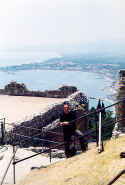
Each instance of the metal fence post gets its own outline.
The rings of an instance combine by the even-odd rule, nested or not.
[[[13,180],[14,184],[16,184],[15,179],[15,146],[13,144]]]
[[[52,149],[51,151],[51,146],[49,146],[50,156],[50,164],[51,162],[51,158],[52,156],[51,157],[52,153],[51,155]]]
[[[2,146],[4,143],[4,125],[5,124],[1,123],[1,136],[2,134],[1,142]]]
[[[102,152],[102,147],[101,134],[102,134],[101,131],[101,126],[102,128],[101,123],[101,112],[99,112],[99,146],[98,151],[99,153]]]
[[[1,183],[0,185],[3,185],[4,180],[6,176],[10,166],[13,159],[17,150],[17,147],[15,151],[12,152],[14,152],[11,158],[5,171],[2,178]]]
[[[96,121],[96,145],[98,148],[98,123]]]

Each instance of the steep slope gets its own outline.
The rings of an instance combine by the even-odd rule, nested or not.
[[[90,150],[89,149],[86,153],[82,153],[71,158],[53,164],[46,168],[37,170],[33,170],[20,184],[21,185],[105,185],[122,170],[125,168],[125,159],[121,159],[119,153],[125,151],[125,136],[121,136],[120,138],[116,139],[111,139],[110,141],[106,141],[104,148],[106,150],[100,154],[98,154],[97,149],[98,148],[94,148]],[[124,175],[114,184],[120,185],[124,185],[125,183],[125,175]]]

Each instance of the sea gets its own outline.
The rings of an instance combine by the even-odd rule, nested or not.
[[[6,72],[0,71],[0,88],[4,88],[4,86],[12,81],[16,81],[20,83],[25,83],[25,84],[29,90],[42,90],[40,91],[49,90],[54,90],[59,88],[63,85],[71,85],[76,86],[78,90],[82,91],[88,98],[90,103],[90,107],[92,106],[96,107],[99,99],[103,100],[106,105],[110,105],[112,102],[110,98],[110,100],[106,97],[109,97],[112,92],[111,83],[112,83],[111,79],[106,78],[105,79],[103,75],[91,72],[74,71],[62,70],[55,70],[51,69],[47,70],[40,70],[36,69],[38,70],[26,70],[10,72]],[[12,66],[16,65],[27,64],[38,62],[43,62],[51,58],[54,58],[59,57],[61,56],[56,53],[52,52],[43,52],[45,53],[37,52],[24,52],[16,51],[18,52],[11,51],[9,52],[0,52],[0,67]]]

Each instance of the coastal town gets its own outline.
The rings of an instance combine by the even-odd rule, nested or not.
[[[106,56],[102,57],[103,56],[94,55],[90,56],[86,55],[81,55],[83,56],[67,56],[54,58],[37,63],[33,62],[28,64],[14,65],[10,66],[0,67],[0,71],[9,72],[14,72],[22,70],[45,70],[62,70],[77,71],[92,72],[104,74],[110,78],[117,79],[118,72],[122,67],[122,69],[125,68],[125,65],[123,59],[118,58],[118,60],[116,63],[116,59],[114,60],[113,61],[114,57],[110,57]]]

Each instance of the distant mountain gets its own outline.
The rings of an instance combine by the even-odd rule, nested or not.
[[[37,63],[33,63],[17,65],[10,66],[4,67],[0,67],[0,70],[3,71],[10,72],[10,71],[29,70],[39,69],[46,70],[46,69],[53,70],[60,70],[85,71],[89,72],[89,71],[98,73],[107,74],[113,77],[114,78],[116,78],[116,75],[119,69],[121,69],[125,68],[125,62],[124,64],[125,58],[125,56],[124,55],[118,56],[113,55],[113,56],[109,54],[105,55],[101,54],[81,54],[77,55],[65,55],[61,57],[58,57],[52,58],[43,62],[44,61]]]

